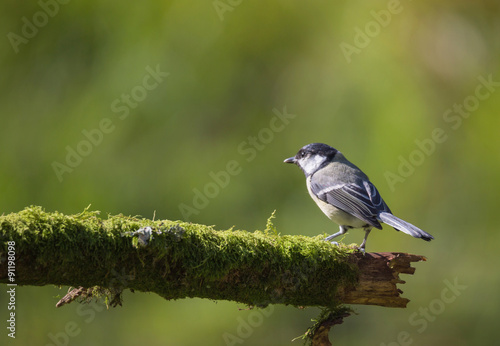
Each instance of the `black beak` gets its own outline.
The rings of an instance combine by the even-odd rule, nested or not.
[[[294,163],[296,162],[295,157],[291,157],[286,159],[282,162],[287,163]]]

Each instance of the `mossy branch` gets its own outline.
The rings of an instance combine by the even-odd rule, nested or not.
[[[125,289],[156,293],[166,299],[177,299],[193,297],[235,301],[253,306],[265,306],[269,304],[287,304],[297,306],[317,306],[333,308],[345,303],[405,307],[408,300],[402,297],[395,284],[404,282],[399,279],[399,272],[413,274],[410,262],[424,260],[422,256],[394,253],[361,255],[354,247],[336,246],[322,240],[323,236],[311,237],[278,235],[269,220],[265,231],[250,232],[233,230],[218,231],[209,226],[168,220],[153,221],[147,219],[117,215],[102,219],[97,212],[87,210],[75,215],[66,215],[56,212],[46,212],[40,207],[29,207],[17,213],[0,216],[0,283],[9,283],[8,246],[14,243],[15,261],[15,283],[19,285],[67,285],[75,287],[98,287],[119,294]],[[87,292],[81,289],[74,296]]]

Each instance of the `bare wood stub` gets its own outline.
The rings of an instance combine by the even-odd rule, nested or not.
[[[353,289],[345,289],[340,292],[343,303],[350,304],[378,305],[388,307],[405,307],[410,300],[399,295],[403,292],[396,285],[406,283],[398,277],[400,273],[411,274],[415,273],[415,268],[410,266],[411,262],[425,261],[427,259],[423,256],[404,253],[395,253],[385,252],[383,253],[366,253],[366,255],[359,253],[354,255],[360,271],[359,283]]]

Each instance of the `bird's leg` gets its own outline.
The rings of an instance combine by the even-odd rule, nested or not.
[[[344,226],[339,226],[340,231],[336,233],[325,238],[324,240],[326,241],[330,241],[335,238],[346,233],[348,229]],[[333,244],[338,245],[338,243],[332,241]]]
[[[362,244],[360,245],[359,250],[365,254],[365,247],[368,236],[371,230],[371,227],[363,229],[365,230],[365,235]]]

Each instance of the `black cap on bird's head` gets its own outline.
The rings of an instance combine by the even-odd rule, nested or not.
[[[313,143],[302,147],[294,157],[291,157],[284,160],[284,163],[295,163],[303,170],[306,175],[312,174],[316,170],[324,164],[332,160],[338,152],[336,149],[328,145],[321,143]]]
[[[326,144],[320,143],[313,143],[303,146],[294,157],[291,157],[284,160],[285,163],[297,163],[301,159],[307,156],[315,155],[319,155],[326,158],[333,158],[338,151],[334,148]]]

